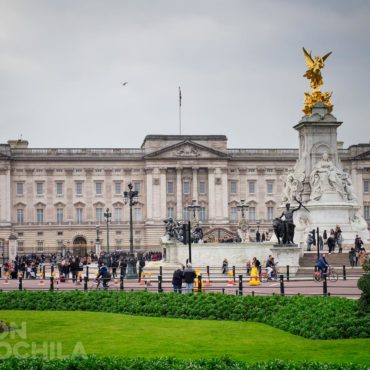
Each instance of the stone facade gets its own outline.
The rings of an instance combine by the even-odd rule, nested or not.
[[[179,220],[190,216],[184,209],[195,199],[200,208],[199,215],[207,239],[216,240],[226,235],[236,235],[240,215],[236,207],[243,198],[249,207],[245,214],[249,221],[251,236],[259,228],[261,232],[272,232],[271,219],[279,215],[283,190],[283,178],[294,165],[298,157],[298,149],[228,149],[226,136],[184,135],[148,135],[140,148],[127,149],[115,148],[106,149],[84,148],[29,148],[27,140],[10,141],[6,144],[0,144],[0,253],[7,255],[10,234],[17,237],[19,252],[37,252],[60,251],[78,246],[95,251],[96,225],[99,224],[99,237],[103,243],[103,250],[107,249],[107,230],[104,213],[108,207],[112,215],[112,221],[109,225],[109,244],[111,249],[127,249],[129,240],[129,207],[124,205],[122,193],[132,181],[135,190],[139,190],[139,203],[133,208],[134,222],[134,246],[139,249],[160,249],[160,237],[164,232],[163,220],[169,216]],[[345,149],[339,147],[338,151],[343,169],[351,175],[360,210],[369,224],[370,212],[370,144],[357,144]]]

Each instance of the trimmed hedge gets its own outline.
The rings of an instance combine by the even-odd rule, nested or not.
[[[193,319],[205,319],[261,322],[294,334],[313,339],[370,338],[370,315],[363,312],[355,301],[343,298],[325,297],[311,297],[297,296],[291,297],[271,296],[265,297],[239,296],[216,294],[195,294],[183,295],[171,293],[165,294],[156,294],[144,292],[95,291],[91,292],[75,291],[63,292],[21,291],[0,294],[0,309],[35,310],[50,310],[87,311],[121,313],[137,315]]]
[[[22,358],[12,357],[4,360],[0,360],[0,370],[81,370],[85,369],[94,370],[161,370],[196,370],[200,369],[205,370],[283,370],[315,370],[319,369],[330,370],[340,370],[344,369],[353,370],[366,370],[366,366],[351,363],[337,364],[333,364],[307,361],[303,362],[284,362],[279,360],[249,364],[241,361],[236,361],[226,357],[218,359],[183,360],[171,358],[159,358],[155,359],[135,358],[122,358],[112,357],[100,358],[93,356],[88,356],[81,358],[72,358],[53,360],[46,360],[42,358]]]

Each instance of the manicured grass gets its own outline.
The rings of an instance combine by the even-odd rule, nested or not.
[[[95,354],[99,356],[157,357],[168,356],[185,359],[220,357],[227,354],[231,358],[250,362],[263,361],[275,359],[304,361],[303,360],[330,362],[351,362],[365,364],[370,364],[370,339],[320,340],[306,339],[260,323],[206,320],[191,320],[133,316],[120,314],[88,312],[28,311],[0,311],[0,320],[14,322],[19,326],[26,321],[27,339],[20,339],[15,332],[6,336],[2,335],[1,341],[9,343],[12,347],[21,341],[30,344],[34,342],[37,348],[41,348],[44,342],[61,342],[63,355],[71,355],[77,342],[81,342],[87,354]],[[29,354],[31,350],[21,347],[20,354]],[[0,355],[4,355],[4,346],[0,346]]]

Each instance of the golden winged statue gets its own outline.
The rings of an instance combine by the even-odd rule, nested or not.
[[[322,57],[321,56],[317,56],[313,58],[310,51],[309,54],[303,46],[303,51],[306,64],[308,68],[303,76],[310,80],[310,86],[313,90],[313,93],[305,92],[305,96],[303,112],[307,115],[312,114],[312,108],[316,103],[321,102],[326,106],[329,112],[331,112],[333,108],[333,104],[330,102],[331,92],[321,93],[321,87],[323,84],[323,79],[320,70],[324,68],[326,59],[333,53],[331,51]]]

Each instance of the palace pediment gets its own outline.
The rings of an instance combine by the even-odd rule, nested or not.
[[[144,156],[144,158],[150,159],[154,158],[159,159],[209,159],[217,159],[226,158],[229,156],[225,153],[214,149],[191,141],[190,140],[186,140],[150,153]]]

